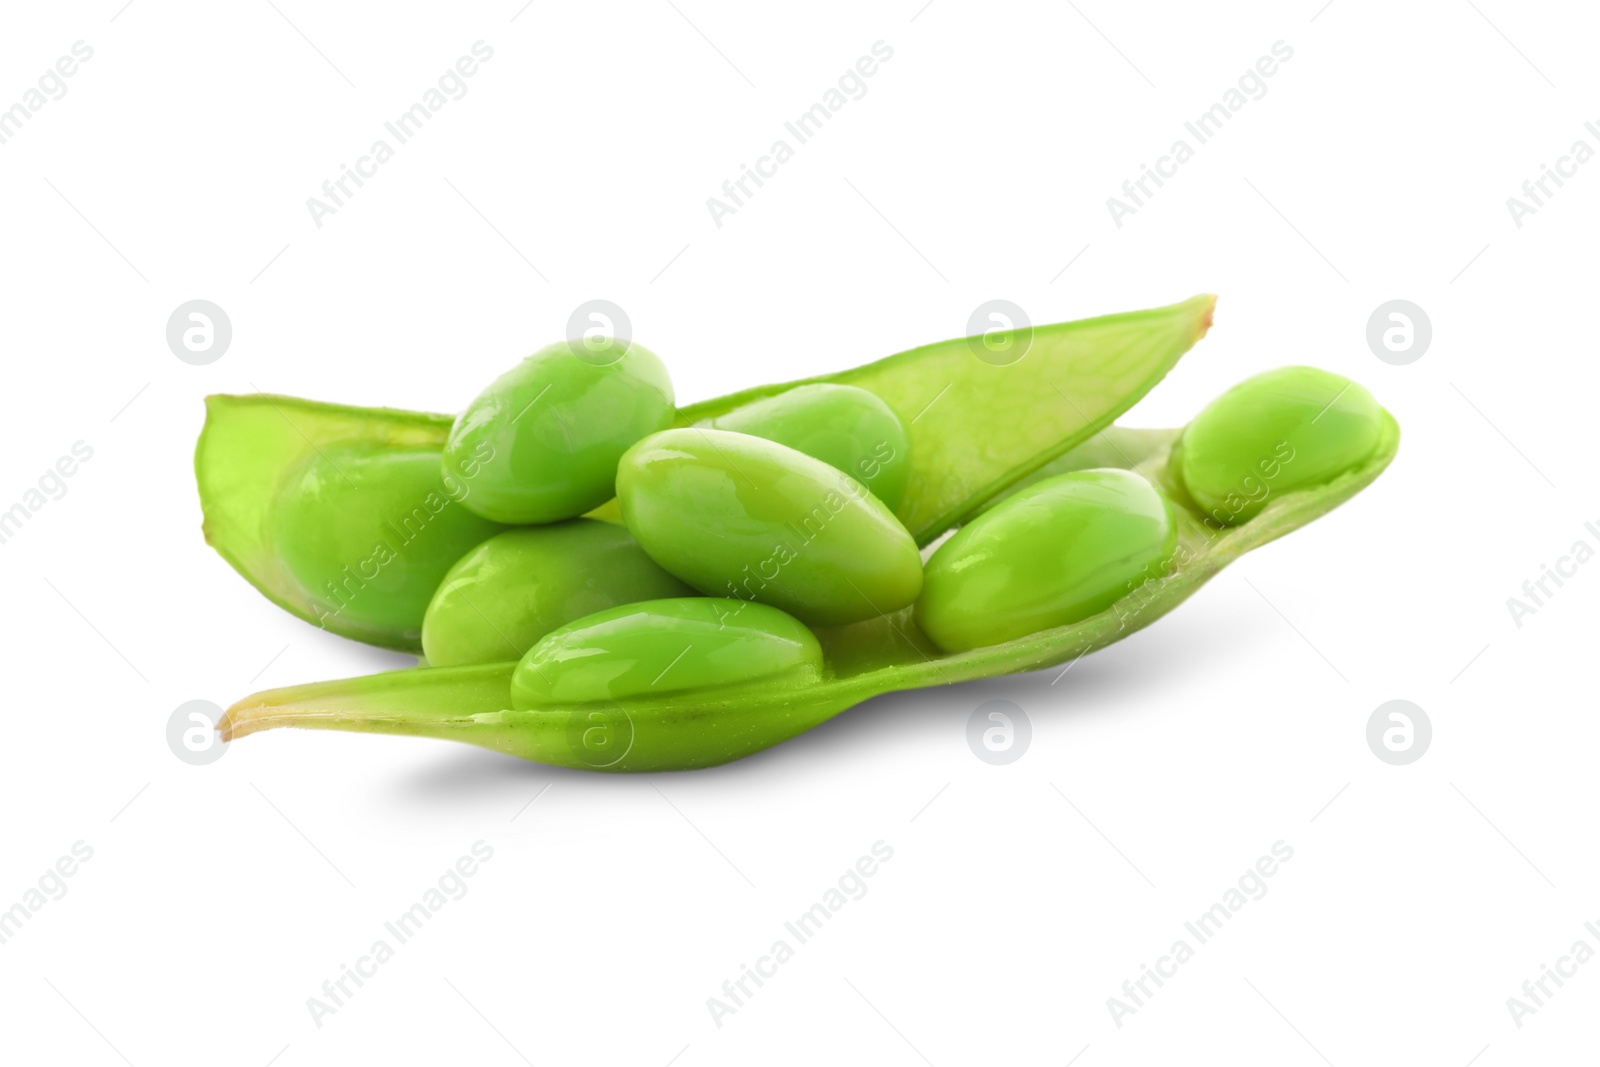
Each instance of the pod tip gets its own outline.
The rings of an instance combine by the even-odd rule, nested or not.
[[[258,693],[255,699],[246,698],[227,708],[215,727],[222,741],[226,743],[264,730],[287,725],[299,725],[302,717],[296,716],[291,709],[276,707],[260,700]]]
[[[1200,298],[1204,303],[1204,309],[1199,321],[1195,340],[1205,337],[1212,325],[1217,298],[1217,294],[1203,294]]]
[[[235,712],[238,708],[237,703],[226,710],[215,726],[221,741],[225,743],[233,741],[236,737],[243,736],[247,731],[241,729],[235,718]]]

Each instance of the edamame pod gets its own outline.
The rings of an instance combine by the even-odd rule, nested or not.
[[[865,484],[892,512],[900,505],[910,471],[910,442],[902,422],[882,399],[863,388],[827,383],[801,385],[777,395],[757,400],[710,420],[710,427],[756,436],[782,444],[835,467]]]
[[[757,601],[780,607],[811,625],[838,625],[897,610],[914,600],[921,586],[922,572],[916,544],[891,512],[858,482],[821,461],[769,440],[720,430],[680,428],[649,436],[624,454],[617,473],[618,498],[625,523],[644,550],[665,569],[707,595]]]
[[[1277,495],[1251,522],[1219,529],[1178,485],[1175,450],[1183,430],[1107,428],[1063,454],[1050,450],[1028,469],[1040,474],[1031,484],[998,495],[977,484],[950,505],[964,515],[1004,513],[1012,499],[1064,474],[1113,466],[1134,472],[1165,490],[1174,505],[1178,536],[1170,570],[1086,618],[964,651],[939,650],[913,622],[914,608],[819,633],[824,659],[820,678],[796,684],[788,674],[740,685],[715,685],[660,694],[642,689],[627,701],[548,704],[522,711],[509,706],[515,661],[456,668],[423,668],[255,693],[230,708],[220,727],[224,741],[283,726],[398,734],[464,741],[544,763],[615,772],[644,772],[705,767],[771,747],[881,693],[952,683],[1066,664],[1146,627],[1185,601],[1234,559],[1317,519],[1370,485],[1393,460],[1400,435],[1394,420],[1380,409],[1378,445],[1364,461],[1320,484]],[[1060,381],[1074,407],[1118,400],[1098,393],[1103,384],[1089,363]],[[983,424],[984,434],[1005,435],[1008,422]],[[910,493],[919,492],[915,472]]]
[[[424,617],[421,638],[425,657],[437,667],[520,658],[539,639],[568,622],[614,606],[640,601],[693,595],[693,590],[654,563],[621,525],[576,518],[567,522],[508,530],[482,542],[459,559],[437,587]]]
[[[1043,480],[1010,497],[957,531],[929,559],[914,615],[919,627],[946,653],[997,644],[1079,621],[1104,610],[1146,580],[1158,579],[1168,572],[1178,538],[1172,503],[1146,479],[1130,471],[1106,469],[1066,473]]]
[[[1344,377],[1312,367],[1297,366],[1268,371],[1236,385],[1206,407],[1185,429],[1178,452],[1182,484],[1213,525],[1243,524],[1259,514],[1271,496],[1322,484],[1366,461],[1378,447],[1383,427],[1383,411],[1366,389]]]
[[[437,451],[425,448],[378,448],[363,446],[328,450],[308,457],[280,487],[269,516],[271,540],[282,567],[301,589],[319,625],[342,632],[381,635],[387,643],[416,644],[428,602],[440,580],[461,555],[503,528],[469,511],[464,505],[473,490],[467,483],[442,476]]]
[[[800,686],[820,680],[823,657],[816,637],[794,617],[767,605],[723,598],[689,597],[624,605],[581,618],[550,633],[524,654],[511,678],[511,708],[523,710],[663,696],[692,689],[720,688],[758,682],[764,685]]]
[[[655,355],[640,345],[614,340],[598,349],[564,342],[541,349],[492,382],[456,419],[444,447],[444,471],[474,484],[468,507],[479,515],[502,523],[547,523],[578,516],[613,497],[617,462],[626,449],[644,436],[672,425],[675,416],[674,393],[665,367]]]
[[[861,387],[886,402],[910,437],[909,477],[895,513],[919,544],[925,544],[1088,439],[1103,441],[1112,421],[1152,387],[1210,327],[1215,298],[1205,294],[1170,306],[1032,327],[1023,357],[1000,366],[978,355],[984,345],[965,337],[929,344],[806,382],[765,385],[690,405],[677,413],[678,425],[704,424],[753,403],[820,382]],[[441,450],[456,421],[453,416],[327,403],[280,395],[254,393],[206,397],[206,420],[193,457],[207,543],[275,605],[315,623],[323,613],[285,570],[271,541],[268,518],[284,474],[317,452],[356,445]],[[352,625],[342,615],[323,622],[334,633],[387,647],[421,652],[416,636]]]

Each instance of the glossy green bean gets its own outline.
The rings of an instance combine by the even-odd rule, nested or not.
[[[566,623],[601,610],[638,601],[692,595],[692,589],[654,564],[623,527],[584,518],[560,523],[507,530],[479,544],[459,559],[439,583],[423,620],[421,636],[424,655],[434,667],[490,662],[519,657],[541,638]]]
[[[642,437],[672,425],[675,414],[673,389],[662,361],[642,346],[614,341],[599,352],[564,342],[541,349],[495,380],[457,417],[442,451],[444,471],[474,485],[466,506],[484,517],[503,523],[546,523],[576,517],[613,497],[617,462],[625,450]]]
[[[914,620],[938,647],[949,653],[996,644],[1080,621],[1107,608],[1140,584],[1166,576],[1177,544],[1177,524],[1172,504],[1161,491],[1137,473],[1111,469],[1058,474],[1015,494],[956,532],[928,561],[923,590],[915,605]]]
[[[826,383],[800,386],[753,402],[707,421],[712,428],[749,434],[782,444],[826,463],[860,481],[892,511],[900,505],[910,473],[910,440],[903,424],[884,401],[864,388]]]
[[[1285,367],[1259,374],[1235,386],[1207,406],[1187,427],[1177,454],[1183,486],[1212,522],[1226,526],[1248,521],[1261,512],[1272,495],[1319,485],[1367,460],[1378,446],[1383,432],[1383,412],[1366,388],[1336,374],[1311,367]]]
[[[619,606],[578,619],[546,635],[521,658],[511,678],[511,707],[523,711],[552,704],[577,705],[609,702],[754,683],[800,687],[817,683],[822,675],[822,653],[816,637],[794,617],[766,605],[725,598],[695,597],[657,600]]]
[[[923,580],[916,543],[891,512],[858,482],[825,463],[769,440],[726,431],[684,428],[665,431],[642,440],[622,457],[617,476],[618,500],[628,529],[657,564],[704,593],[772,604],[813,625],[838,625],[897,610],[914,600]]]
[[[362,632],[398,635],[413,642],[419,637],[430,592],[462,554],[503,528],[467,510],[468,484],[441,476],[437,454],[427,449],[380,449],[362,446],[330,450],[310,457],[290,475],[279,491],[270,518],[271,538],[284,569],[315,607],[318,622],[328,628],[332,622]]]

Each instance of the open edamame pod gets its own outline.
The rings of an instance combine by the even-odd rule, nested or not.
[[[452,420],[447,417],[384,409],[362,409],[256,394],[247,396],[216,395],[206,398],[207,418],[194,455],[207,541],[267,598],[297,616],[346,637],[403,651],[420,651],[420,616],[397,625],[343,611],[330,611],[328,594],[319,581],[298,578],[281,541],[290,534],[275,513],[288,483],[326,453],[352,449],[432,454],[433,476],[443,483],[436,460]],[[366,554],[344,562],[359,566]],[[483,538],[500,528],[490,526]]]
[[[1175,475],[1174,448],[1184,431],[1110,428],[1062,455],[1046,458],[1025,484],[1036,485],[1069,472],[1111,467],[1136,472],[1173,500],[1177,540],[1168,566],[1146,580],[1128,580],[1125,592],[1110,605],[1082,619],[964,651],[943,652],[918,629],[911,609],[818,633],[824,660],[820,680],[807,685],[714,685],[668,693],[642,687],[619,699],[592,692],[572,696],[555,694],[518,709],[510,697],[516,662],[457,668],[429,668],[272,690],[249,697],[230,708],[220,727],[225,740],[280,726],[411,735],[464,741],[548,764],[611,771],[651,771],[694,768],[732,760],[782,742],[877,694],[1041,668],[1068,662],[1147,626],[1184,601],[1231,561],[1324,515],[1372,483],[1393,460],[1400,433],[1391,415],[1379,408],[1376,435],[1364,457],[1355,458],[1347,440],[1327,444],[1352,462],[1323,481],[1269,493],[1256,515],[1228,527],[1219,524],[1194,503]],[[1001,514],[1006,504],[986,494],[954,503],[961,511]]]
[[[1007,351],[1023,353],[1012,362],[997,366],[982,339],[955,339],[917,348],[852,369],[799,382],[763,386],[681,408],[675,420],[680,427],[717,419],[808,384],[831,383],[856,386],[880,398],[906,428],[911,444],[905,488],[895,514],[922,546],[1006,488],[1109,425],[1157,383],[1210,326],[1215,298],[1204,294],[1170,306],[1031,328],[1027,338],[1013,337]],[[274,502],[288,472],[322,449],[359,446],[443,449],[454,420],[449,416],[346,406],[257,393],[208,397],[206,421],[196,448],[195,466],[207,542],[269,599],[305,620],[319,622],[318,606],[286,569],[268,533]],[[421,652],[416,636],[400,631],[356,627],[341,616],[320,623],[335,633],[391,648]],[[594,515],[616,519],[615,506],[608,503]]]

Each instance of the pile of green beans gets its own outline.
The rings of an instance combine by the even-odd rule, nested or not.
[[[1324,514],[1378,477],[1398,447],[1397,424],[1360,385],[1313,367],[1284,367],[1241,382],[1179,430],[1129,430],[1113,424],[1210,328],[1214,298],[1203,296],[1169,307],[1035,328],[1022,359],[1000,367],[978,357],[969,338],[930,345],[822,379],[756,389],[679,409],[663,362],[638,343],[557,344],[535,353],[492,383],[455,418],[257,395],[211,397],[195,460],[208,541],[276,604],[341,636],[424,655],[427,667],[258,693],[234,705],[220,727],[227,739],[282,725],[459,739],[550,764],[614,771],[681,769],[726,762],[773,745],[879,693],[1047,667],[1113,642],[1172,609],[1231,560]]]

